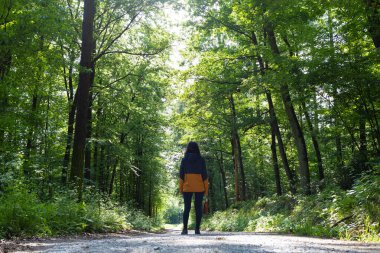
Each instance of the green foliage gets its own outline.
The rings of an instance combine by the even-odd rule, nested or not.
[[[232,231],[274,231],[323,236],[376,240],[379,231],[380,207],[379,173],[368,173],[379,168],[380,136],[379,118],[380,114],[379,56],[371,37],[371,22],[365,0],[337,1],[295,0],[185,1],[193,18],[185,34],[179,34],[181,42],[174,42],[164,19],[167,0],[132,1],[124,0],[98,1],[94,29],[94,77],[91,84],[86,149],[86,173],[84,202],[76,203],[67,181],[73,144],[69,116],[75,116],[73,111],[78,79],[83,5],[81,0],[54,0],[46,1],[6,0],[0,8],[0,236],[4,237],[114,231],[131,228],[153,230],[161,223],[160,211],[165,210],[163,217],[167,222],[179,222],[180,206],[174,205],[165,207],[165,194],[173,194],[178,178],[179,147],[190,140],[198,141],[206,161],[210,179],[210,207],[215,214],[206,222],[210,228]],[[284,108],[284,103],[293,107],[305,141],[313,196],[289,196],[290,183],[300,189],[299,155],[294,141],[299,134],[294,134],[289,127],[296,123]],[[281,134],[290,172],[284,173],[285,158],[277,153],[280,174],[276,186],[273,174],[274,161],[271,147],[272,117],[268,111],[270,93],[278,123],[277,148]],[[186,70],[175,76],[168,63],[170,45],[182,47],[182,40],[190,37],[189,48],[183,63]],[[247,199],[251,201],[233,204],[227,212],[219,212],[236,200],[235,181],[241,189],[243,165],[245,172]],[[231,146],[231,134],[239,139],[241,171],[235,174],[231,154],[236,153]],[[285,196],[271,198],[279,184]],[[279,52],[273,53],[271,36],[276,39]],[[284,101],[282,88],[289,87],[289,99]],[[168,173],[175,179],[168,184]],[[177,155],[164,153],[169,148]],[[294,172],[295,182],[288,179]],[[169,121],[166,115],[175,111]],[[324,169],[324,180],[319,174]],[[172,103],[173,108],[164,108]]]
[[[8,238],[16,236],[24,236],[38,234],[36,235],[46,234],[50,234],[51,232],[49,228],[46,224],[46,219],[40,213],[44,206],[38,200],[35,194],[31,194],[24,190],[17,191],[1,196],[0,201],[0,237],[4,238],[4,237]]]
[[[181,223],[182,219],[182,209],[181,207],[177,205],[173,205],[172,203],[168,203],[166,207],[166,209],[163,215],[163,217],[165,221],[165,223],[170,224],[177,224]]]
[[[149,231],[157,231],[161,229],[162,223],[162,219],[158,216],[154,217],[150,217],[146,216],[141,210],[132,209],[131,207],[131,209],[127,209],[126,219],[130,222],[131,226],[135,229]]]
[[[92,201],[79,203],[75,202],[73,197],[68,194],[63,194],[49,202],[41,202],[34,193],[30,193],[24,189],[15,189],[4,194],[0,198],[0,238],[6,238],[36,236],[47,236],[73,234],[88,232],[92,233],[99,232],[112,232],[133,229],[146,230],[148,231],[160,229],[161,220],[147,217],[142,212],[126,206],[116,206],[111,200],[102,198],[94,193]]]
[[[279,232],[322,237],[332,237],[365,241],[380,241],[379,235],[380,229],[379,222],[380,218],[380,214],[378,206],[380,205],[380,186],[379,182],[380,178],[379,174],[374,173],[364,176],[358,180],[352,190],[346,191],[330,188],[314,196],[297,196],[265,197],[258,200],[238,204],[231,207],[225,211],[220,211],[215,213],[204,222],[203,226],[210,230],[229,231]]]
[[[160,156],[166,122],[163,114],[168,75],[166,63],[170,37],[163,22],[156,22],[161,15],[159,7],[167,1],[130,1],[122,0],[98,1],[97,8],[94,35],[96,42],[93,58],[95,74],[92,84],[88,125],[92,131],[88,131],[86,161],[90,156],[90,171],[86,176],[84,203],[75,203],[76,196],[70,193],[71,186],[66,182],[70,175],[70,162],[72,158],[74,133],[69,118],[74,115],[79,70],[81,27],[83,16],[83,2],[79,0],[65,1],[58,0],[44,1],[6,0],[0,7],[0,181],[1,235],[5,237],[20,236],[65,234],[85,232],[103,232],[121,230],[127,228],[155,229],[160,219],[150,220],[144,215],[157,216],[162,203],[161,190],[165,182],[164,165]],[[25,189],[19,190],[19,185],[26,185]],[[126,219],[134,219],[133,224]]]

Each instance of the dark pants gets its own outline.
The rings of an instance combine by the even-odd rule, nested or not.
[[[191,208],[191,202],[193,194],[195,194],[195,198],[194,202],[196,214],[196,229],[199,229],[202,217],[202,201],[204,193],[205,192],[194,192],[196,193],[190,192],[183,192],[184,204],[183,223],[184,228],[187,229],[190,210]]]

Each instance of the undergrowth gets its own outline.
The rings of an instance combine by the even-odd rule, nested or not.
[[[208,230],[229,231],[272,232],[291,233],[303,235],[365,241],[380,241],[380,174],[375,174],[364,176],[357,182],[351,190],[345,191],[338,189],[326,189],[318,194],[309,196],[295,196],[287,195],[283,196],[263,197],[256,201],[252,201],[242,202],[235,204],[225,211],[221,211],[214,213],[211,217],[207,217],[201,226]]]
[[[36,194],[28,192],[26,189],[20,188],[11,190],[6,193],[0,194],[0,238],[8,238],[37,236],[41,237],[46,236],[67,235],[85,233],[113,232],[134,229],[151,231],[156,229],[160,226],[159,222],[144,215],[141,211],[125,206],[118,206],[108,199],[94,193],[89,194],[87,199],[80,203],[76,202],[74,197],[68,193],[63,193],[56,197],[48,201],[41,201]]]

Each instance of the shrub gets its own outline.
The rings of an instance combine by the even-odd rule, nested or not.
[[[226,211],[220,211],[207,218],[203,226],[210,230],[231,231],[281,232],[289,232],[298,234],[325,237],[337,237],[347,239],[354,239],[366,241],[379,241],[380,225],[379,226],[380,214],[380,173],[374,172],[364,176],[354,184],[353,190],[345,191],[333,188],[327,188],[323,192],[310,196],[291,196],[287,195],[278,197],[276,196],[261,198],[256,201],[241,202],[233,205]]]
[[[41,216],[40,212],[43,207],[34,194],[27,193],[26,190],[21,190],[2,196],[0,199],[0,203],[3,203],[0,206],[0,236],[3,237],[28,236],[36,234],[39,235],[47,234],[51,234],[50,228],[46,225],[46,221],[45,217]]]
[[[131,208],[126,210],[126,218],[130,223],[132,228],[140,230],[152,231],[159,230],[161,227],[161,220],[158,218],[153,218],[149,217],[144,214],[139,210],[133,209]]]
[[[15,188],[0,196],[0,238],[61,235],[68,234],[74,234],[86,232],[108,232],[117,231],[134,228],[136,229],[153,230],[160,226],[160,219],[152,219],[145,216],[142,212],[124,207],[117,206],[107,199],[94,194],[91,202],[76,203],[70,194],[61,194],[56,198],[48,202],[43,202],[38,199],[36,195],[21,188]]]

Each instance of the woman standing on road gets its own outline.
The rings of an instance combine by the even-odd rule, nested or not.
[[[191,207],[191,202],[193,194],[195,195],[194,203],[196,214],[196,219],[195,234],[200,234],[200,227],[202,216],[202,200],[205,195],[207,202],[208,190],[208,177],[204,158],[201,156],[199,148],[197,142],[189,142],[186,149],[184,158],[182,158],[180,169],[180,191],[183,195],[184,201],[183,226],[182,234],[184,235],[188,234],[188,223],[189,215]]]

